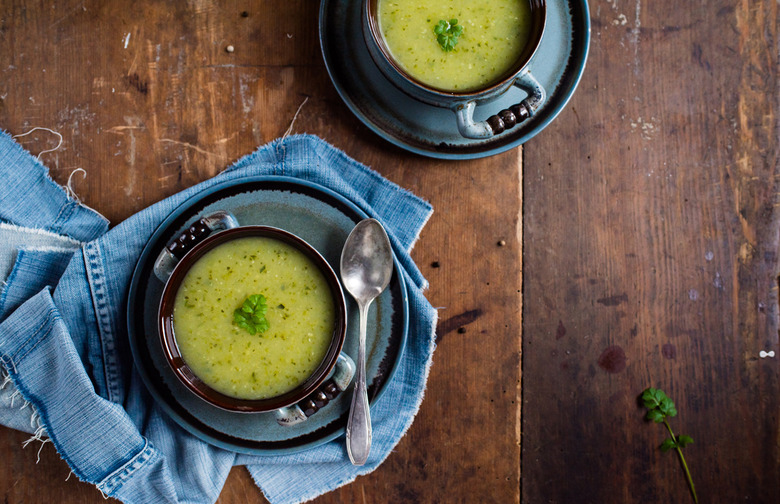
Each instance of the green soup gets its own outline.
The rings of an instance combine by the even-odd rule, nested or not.
[[[183,359],[203,382],[221,393],[240,399],[262,399],[278,396],[295,388],[310,376],[325,358],[334,331],[335,309],[329,286],[324,276],[315,264],[299,250],[279,240],[263,237],[248,237],[233,240],[217,246],[199,259],[188,271],[178,291],[174,304],[173,323],[176,340]],[[261,294],[266,298],[268,329],[262,333],[252,334],[234,324],[234,312],[250,295]]]
[[[412,77],[425,84],[444,91],[466,92],[486,87],[511,71],[529,39],[531,20],[529,0],[379,0],[378,11],[380,30],[387,46],[396,62]],[[453,50],[445,51],[437,40],[434,28],[439,21],[457,19],[463,30]]]

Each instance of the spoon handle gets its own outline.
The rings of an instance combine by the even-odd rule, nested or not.
[[[360,327],[357,364],[356,381],[346,430],[347,448],[349,457],[354,465],[363,465],[368,457],[372,441],[372,431],[370,413],[366,385],[366,359],[365,355],[367,320],[369,303],[359,305],[360,319]]]

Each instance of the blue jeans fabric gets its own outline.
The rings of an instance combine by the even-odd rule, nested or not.
[[[215,502],[232,465],[244,465],[272,504],[306,501],[372,471],[385,459],[409,427],[421,402],[434,347],[435,311],[421,294],[427,283],[408,254],[432,211],[431,206],[315,137],[303,134],[272,142],[234,164],[219,175],[149,207],[109,230],[106,219],[72,199],[49,178],[45,168],[4,133],[0,133],[0,177],[8,183],[0,186],[0,306],[0,423],[10,427],[46,435],[79,478],[95,484],[103,493],[129,503],[196,503]],[[342,194],[386,226],[409,290],[410,314],[409,340],[397,372],[380,400],[373,407],[374,442],[368,463],[362,467],[351,466],[341,438],[301,453],[271,456],[240,455],[205,443],[179,427],[154,403],[133,367],[125,326],[125,299],[134,265],[145,243],[162,220],[188,197],[219,182],[254,175],[286,175],[315,182]]]

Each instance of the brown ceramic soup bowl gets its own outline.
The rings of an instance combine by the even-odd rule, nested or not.
[[[159,337],[166,360],[178,380],[193,393],[211,405],[230,411],[253,413],[276,411],[279,424],[291,424],[304,420],[347,387],[354,373],[354,364],[342,351],[347,326],[345,298],[337,276],[326,260],[308,243],[294,234],[277,228],[262,226],[238,226],[233,216],[225,212],[218,212],[199,220],[163,250],[155,264],[155,274],[165,283],[159,307],[158,324]],[[313,332],[290,331],[279,347],[271,338],[282,338],[271,331],[254,333],[255,327],[241,326],[248,305],[236,300],[226,308],[221,297],[243,299],[246,295],[246,285],[265,274],[266,263],[270,273],[263,288],[273,292],[267,283],[282,282],[281,289],[291,299],[303,299],[303,286],[321,290],[323,278],[332,311],[328,310],[325,326],[316,332],[322,335],[316,351],[306,348]],[[314,369],[293,388],[269,397],[248,398],[231,394],[220,388],[199,362],[203,356],[207,362],[231,359],[231,372],[235,355],[235,374],[228,377],[242,387],[249,371],[265,377],[265,370],[289,359],[287,354],[271,353],[270,348],[282,348],[295,353],[289,360],[299,359],[299,352],[325,357],[306,366]],[[263,261],[263,251],[251,256],[246,252],[234,252],[237,245],[257,250],[255,244],[276,250],[277,257],[295,256],[300,264],[313,265],[319,273],[316,285],[308,281],[290,282],[283,265],[293,263],[286,259],[275,262]],[[295,301],[285,301],[288,305],[279,304],[266,309],[277,310],[277,328],[301,324],[305,314],[294,305]],[[185,336],[190,339],[190,334],[221,350],[182,351]],[[211,264],[216,264],[216,257],[225,258],[227,279],[234,270],[236,283],[212,276]],[[177,335],[177,316],[181,317],[180,324],[184,324],[185,306],[192,306],[202,318],[179,326],[181,334]],[[198,276],[207,271],[209,277],[198,290],[186,290],[194,279],[185,280],[190,272]],[[229,333],[230,348],[219,338]],[[269,306],[283,298],[267,299]],[[180,292],[186,301],[176,300]],[[231,255],[218,256],[229,249]],[[271,384],[275,380],[269,371]],[[190,355],[190,363],[183,355]],[[253,241],[245,238],[261,238]]]
[[[546,22],[546,0],[527,0],[530,8],[530,31],[528,40],[518,53],[514,62],[508,70],[480,88],[461,92],[438,89],[422,82],[408,73],[393,55],[382,33],[380,24],[379,5],[383,0],[363,0],[362,19],[364,39],[370,54],[377,66],[387,79],[399,89],[413,98],[429,105],[451,109],[455,113],[458,130],[463,137],[476,139],[487,138],[500,134],[532,116],[546,101],[546,91],[529,70],[529,64],[541,41]],[[483,121],[474,121],[474,110],[477,105],[489,104],[509,91],[514,86],[524,91],[527,97],[520,102],[496,113]]]

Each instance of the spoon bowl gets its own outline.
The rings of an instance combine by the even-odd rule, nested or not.
[[[341,278],[346,289],[357,301],[370,302],[381,294],[389,283],[392,273],[392,256],[389,240],[382,227],[376,220],[366,219],[357,225],[350,235],[346,243],[341,258]]]

